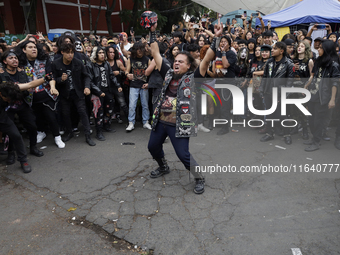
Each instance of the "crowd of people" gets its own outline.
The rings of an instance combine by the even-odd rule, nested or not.
[[[115,132],[112,123],[125,123],[127,132],[133,131],[138,117],[142,122],[143,129],[157,131],[162,122],[175,129],[176,137],[198,131],[205,132],[218,128],[217,136],[229,133],[230,126],[214,127],[214,119],[218,118],[229,120],[235,118],[240,120],[259,119],[295,119],[298,124],[293,128],[284,127],[278,122],[273,125],[266,124],[256,132],[265,135],[259,140],[264,142],[274,139],[275,135],[283,136],[286,144],[292,144],[292,136],[300,131],[306,145],[306,151],[314,151],[319,149],[322,140],[330,140],[327,131],[332,120],[339,120],[340,109],[336,100],[340,81],[339,54],[339,34],[332,32],[330,25],[326,24],[327,37],[312,39],[312,33],[318,29],[317,24],[308,31],[304,29],[279,37],[273,29],[265,26],[260,14],[256,17],[241,17],[243,24],[238,24],[236,19],[226,23],[213,26],[208,19],[200,20],[191,19],[184,28],[173,25],[171,36],[163,35],[153,29],[152,36],[142,35],[137,41],[132,30],[129,38],[125,31],[115,36],[81,35],[65,34],[50,41],[40,33],[36,35],[27,35],[24,40],[7,45],[4,41],[0,41],[1,62],[0,79],[1,112],[0,129],[2,136],[1,142],[3,147],[9,136],[7,164],[13,164],[16,158],[15,151],[25,173],[30,172],[23,141],[16,125],[27,131],[30,143],[30,153],[41,158],[44,154],[36,147],[49,133],[53,135],[55,143],[59,148],[64,148],[66,143],[78,132],[79,121],[82,124],[86,142],[91,146],[97,145],[90,136],[93,131],[97,140],[105,141],[104,132]],[[219,89],[222,100],[221,110],[216,108],[212,97],[207,97],[207,116],[202,116],[198,102],[197,121],[192,122],[192,115],[188,113],[191,86],[187,85],[180,94],[177,90],[185,76],[181,69],[186,62],[190,64],[186,71],[195,72],[195,77],[204,78],[207,88],[214,90],[216,79],[227,78],[244,92],[246,106],[247,90],[251,86],[253,93],[253,104],[256,109],[262,110],[269,109],[273,104],[273,88],[290,87],[298,87],[308,89],[311,94],[311,100],[304,105],[313,114],[307,117],[292,106],[284,117],[281,112],[280,103],[274,112],[267,116],[256,116],[247,109],[243,116],[233,116],[232,102],[233,98],[229,90]],[[169,171],[162,151],[157,151],[168,135],[174,144],[169,132],[150,134],[149,150],[160,166],[158,171],[151,173],[151,177],[158,177]],[[336,132],[335,148],[340,149],[340,120]],[[167,83],[167,73],[170,69],[176,82]],[[251,24],[254,18],[261,20],[261,25],[253,28]],[[196,90],[197,102],[201,93],[209,93],[209,89],[204,92]],[[305,94],[292,94],[292,98],[303,98]],[[187,122],[185,126],[177,127],[177,121]],[[189,169],[188,158],[181,159]],[[196,188],[197,193],[202,193],[202,181],[201,186]],[[175,109],[180,109],[183,114],[178,116]],[[188,76],[184,83],[192,79]],[[175,150],[178,155],[183,152]]]

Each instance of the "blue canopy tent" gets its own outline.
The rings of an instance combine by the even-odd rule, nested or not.
[[[264,16],[263,20],[266,26],[269,19],[271,21],[271,27],[283,27],[306,23],[340,23],[340,2],[337,0],[302,0],[302,1],[283,10]],[[260,25],[260,22],[257,18],[256,25]]]

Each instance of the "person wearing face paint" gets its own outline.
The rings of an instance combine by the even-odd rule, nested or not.
[[[187,169],[194,175],[196,183],[193,191],[197,194],[202,194],[204,190],[205,179],[200,172],[195,171],[195,167],[199,166],[192,156],[189,151],[189,137],[196,136],[197,132],[196,113],[196,94],[194,82],[194,78],[204,78],[210,62],[214,57],[214,52],[216,49],[216,38],[212,43],[212,49],[208,50],[205,57],[197,69],[195,65],[195,61],[188,52],[181,52],[175,57],[175,61],[172,69],[164,63],[159,51],[156,41],[156,31],[157,23],[151,27],[151,36],[150,40],[152,53],[156,63],[157,69],[159,69],[164,81],[162,91],[153,115],[152,129],[149,141],[148,148],[152,156],[160,167],[150,173],[150,178],[157,178],[170,172],[169,167],[164,157],[163,142],[168,135],[170,139],[177,155]],[[215,27],[215,36],[221,35],[223,28],[219,22]]]
[[[280,101],[281,92],[280,91],[281,87],[292,87],[292,85],[294,74],[294,66],[293,61],[286,57],[286,44],[282,42],[277,42],[272,48],[272,58],[268,60],[265,66],[263,77],[259,90],[261,96],[264,100],[266,107],[269,108],[272,104],[272,97],[273,89],[275,86],[278,90],[278,101]],[[267,134],[261,138],[260,142],[265,142],[274,139],[274,125],[276,129],[281,128],[280,124],[281,122],[277,121],[273,126],[267,128]],[[286,117],[281,114],[281,104],[282,103],[278,102],[277,109],[270,115],[266,117],[269,119],[278,119],[282,120]],[[291,145],[292,141],[289,128],[283,127],[284,140],[286,144]]]
[[[31,91],[32,98],[31,103],[33,109],[36,116],[36,121],[38,130],[37,139],[37,143],[40,143],[46,136],[46,131],[45,122],[46,120],[54,137],[55,142],[58,148],[64,148],[65,145],[61,138],[59,127],[56,115],[58,92],[55,87],[55,80],[51,80],[50,82],[46,82],[38,87]],[[47,54],[44,53],[39,45],[35,45],[34,43],[28,41],[21,44],[20,47],[21,51],[19,56],[20,64],[23,68],[27,76],[29,81],[32,81],[43,77],[53,71]]]
[[[239,87],[243,92],[244,96],[245,114],[246,115],[240,116],[244,119],[246,119],[248,114],[247,99],[247,93],[248,83],[246,79],[247,71],[249,66],[248,55],[248,51],[246,47],[242,48],[241,47],[237,55],[237,61],[235,67],[235,85]]]
[[[327,120],[329,116],[329,111],[335,107],[335,100],[338,88],[339,88],[340,72],[339,58],[336,52],[334,41],[326,40],[321,43],[319,50],[319,56],[315,62],[310,81],[305,86],[311,93],[311,98],[308,104],[308,109],[312,115],[308,117],[310,130],[313,136],[313,137],[310,141],[303,143],[310,146],[305,148],[305,151],[311,152],[319,149],[323,130],[326,126]],[[337,141],[339,142],[340,132],[339,125],[336,134],[336,139],[335,146]]]
[[[314,63],[312,59],[312,54],[310,46],[307,42],[300,41],[297,46],[296,51],[294,55],[294,81],[293,83],[294,87],[303,87],[307,82],[312,74]],[[303,130],[302,132],[304,141],[309,139],[307,121],[307,117],[294,105],[289,105],[290,110],[292,118],[296,120],[300,124],[302,125]],[[292,94],[289,98],[304,98],[304,95],[300,94]],[[299,128],[297,126],[292,129],[291,134],[297,134]]]
[[[110,65],[107,61],[106,52],[104,48],[98,46],[94,48],[92,53],[91,58],[92,65],[87,69],[90,75],[91,81],[91,89],[93,94],[99,97],[101,105],[94,114],[95,116],[96,134],[96,138],[101,141],[105,141],[105,138],[102,132],[104,130],[108,132],[115,132],[115,130],[111,128],[111,118],[113,114],[114,99],[113,95],[115,87],[117,87],[118,92],[122,92],[122,89],[116,78],[113,73]]]
[[[65,133],[63,141],[66,142],[75,136],[72,131],[71,112],[71,108],[76,108],[84,128],[85,140],[91,147],[96,145],[93,141],[90,136],[91,133],[89,119],[86,112],[85,95],[89,95],[91,93],[90,89],[91,87],[89,75],[82,62],[74,57],[75,48],[73,44],[65,43],[59,46],[63,57],[56,60],[52,63],[52,70],[53,76],[56,81],[57,88],[60,94],[59,95],[61,107],[61,110],[65,127]]]

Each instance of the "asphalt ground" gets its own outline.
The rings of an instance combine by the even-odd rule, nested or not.
[[[200,132],[199,136],[190,140],[190,151],[201,167],[206,177],[206,187],[204,195],[193,194],[194,182],[177,157],[169,141],[164,144],[165,154],[172,172],[158,179],[150,179],[149,172],[158,167],[146,148],[150,132],[137,123],[134,131],[126,134],[124,125],[115,124],[116,133],[105,133],[106,142],[96,141],[97,145],[93,147],[87,146],[83,133],[66,143],[66,149],[57,149],[50,134],[40,145],[46,155],[40,158],[29,156],[29,162],[34,169],[30,174],[22,174],[18,163],[5,167],[5,156],[1,156],[2,164],[1,177],[8,181],[1,183],[1,225],[6,226],[1,236],[0,244],[8,254],[61,254],[57,248],[63,248],[64,254],[119,254],[119,249],[129,247],[136,252],[154,254],[306,254],[340,254],[340,202],[339,151],[334,146],[334,129],[329,131],[332,141],[322,143],[320,151],[306,152],[300,135],[293,135],[293,145],[286,145],[280,136],[267,143],[260,142],[261,135],[251,128],[233,127],[239,132],[231,132],[222,136],[217,136],[217,127],[209,133]],[[26,229],[22,237],[16,238],[18,225]],[[52,232],[48,227],[54,221],[59,222]],[[41,239],[33,245],[34,235],[42,235]],[[121,247],[115,248],[113,241],[122,242]],[[57,208],[59,215],[54,216],[53,208]],[[122,145],[125,141],[135,145]],[[76,210],[68,212],[71,207]]]

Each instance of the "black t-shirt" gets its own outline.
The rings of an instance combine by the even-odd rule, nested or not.
[[[308,78],[310,77],[309,66],[308,67],[309,60],[306,62],[305,62],[302,60],[298,60],[299,68],[297,71],[295,68],[295,72],[294,74],[295,78],[297,76],[301,78]]]
[[[62,61],[62,64],[66,70],[66,73],[68,77],[67,76],[67,80],[66,80],[69,86],[70,91],[71,90],[75,88],[74,87],[72,76],[72,69],[71,64],[69,65],[65,65]]]
[[[102,65],[97,65],[99,66],[100,74],[100,89],[106,91],[108,91],[108,81],[106,73],[106,70],[104,66],[104,63],[100,64]]]
[[[226,57],[230,65],[227,69],[223,68],[222,58],[222,54],[221,51],[217,51],[216,53],[215,64],[215,69],[219,69],[224,75],[225,78],[234,78],[235,76],[235,66],[237,61],[237,57],[235,53],[231,50],[230,50],[226,52]]]
[[[141,57],[143,58],[134,58],[136,59],[130,58],[131,68],[131,72],[133,75],[133,80],[130,81],[130,87],[137,88],[141,88],[147,81],[147,77],[145,74],[145,70],[146,70],[148,66],[149,58],[145,56]]]

